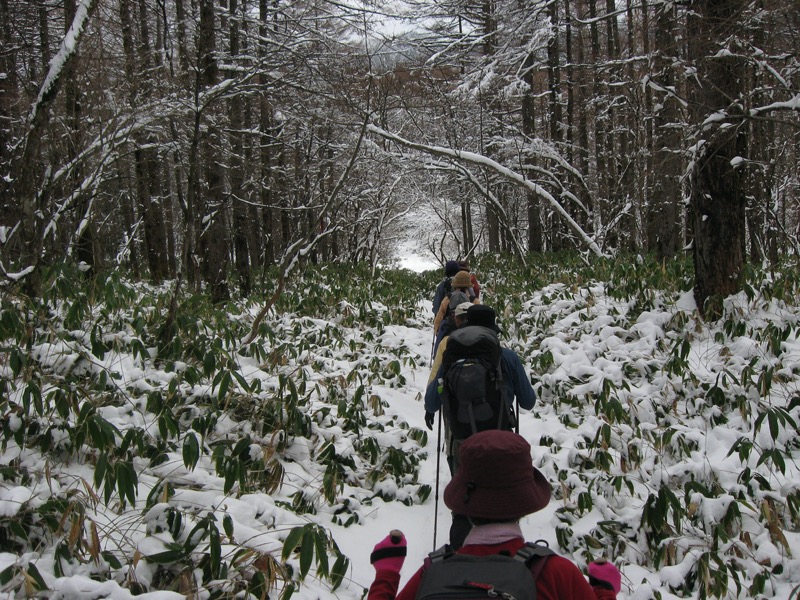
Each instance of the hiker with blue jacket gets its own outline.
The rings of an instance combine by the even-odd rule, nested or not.
[[[519,356],[512,350],[507,348],[501,348],[500,353],[502,377],[502,387],[503,397],[512,413],[515,400],[521,408],[529,410],[533,408],[537,397]],[[436,375],[429,380],[424,399],[426,414],[425,422],[428,428],[432,430],[435,413],[441,409],[445,390],[443,379],[448,367],[443,359],[440,364],[435,363],[436,368]],[[468,308],[465,314],[466,320],[459,330],[474,327],[484,327],[497,334],[500,330],[496,323],[496,313],[490,306],[475,304]],[[456,447],[450,447],[447,452],[448,460],[457,458]],[[505,428],[513,428],[513,423],[505,423]],[[450,343],[449,339],[444,351],[445,356]],[[445,422],[449,427],[448,416],[445,413]]]
[[[530,410],[535,404],[536,396],[521,361],[514,351],[500,346],[495,311],[488,306],[477,304],[468,307],[464,314],[466,322],[444,338],[445,347],[435,375],[430,377],[425,396],[425,424],[432,431],[436,411],[442,410],[444,424],[446,459],[452,475],[458,471],[459,446],[468,438],[477,432],[489,429],[512,430],[517,426],[517,415],[514,409],[515,399],[519,407]],[[454,549],[460,548],[472,525],[464,515],[453,513],[449,536],[450,545]]]
[[[551,499],[551,486],[543,474],[532,465],[530,444],[517,433],[500,430],[486,430],[470,436],[461,446],[461,467],[444,489],[444,503],[453,511],[467,516],[473,525],[462,548],[455,553],[443,549],[431,553],[421,568],[417,570],[399,593],[400,573],[407,551],[407,541],[401,530],[394,530],[374,547],[370,560],[377,573],[369,589],[368,600],[421,600],[429,598],[469,598],[487,597],[547,600],[614,600],[621,589],[621,573],[613,563],[603,559],[588,564],[588,582],[579,568],[571,561],[554,553],[546,546],[526,543],[519,522],[521,518],[544,509]]]
[[[462,269],[457,260],[448,260],[445,264],[445,277],[437,286],[432,304],[432,311],[435,316],[438,313],[442,299],[446,296],[449,290],[450,280]]]

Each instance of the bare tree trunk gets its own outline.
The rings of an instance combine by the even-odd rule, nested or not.
[[[497,42],[496,38],[497,22],[495,12],[496,7],[495,0],[481,0],[481,23],[483,39],[482,49],[483,55],[487,57],[495,54]],[[492,114],[494,102],[491,90],[485,94],[481,94],[481,111],[482,115],[481,132],[481,142],[482,150],[488,157],[494,153],[485,139],[493,137],[494,118]],[[489,252],[497,252],[501,251],[499,217],[492,204],[486,204],[485,213],[488,248]],[[491,189],[487,182],[486,188]]]
[[[64,88],[67,157],[70,162],[75,160],[82,145],[82,105],[81,94],[76,75],[80,66],[80,51],[76,48],[73,58],[64,70],[65,83]],[[88,267],[84,272],[89,279],[95,274],[94,225],[92,216],[89,212],[91,204],[85,193],[80,193],[75,205],[76,227],[75,254],[77,261]],[[83,170],[76,166],[66,183],[63,195],[67,195],[80,188]],[[65,0],[64,5],[65,13],[64,30],[65,36],[71,27],[77,11],[76,0]]]
[[[573,48],[576,48],[575,61],[580,67],[574,70],[570,83],[570,88],[576,88],[576,97],[577,120],[576,126],[574,163],[577,169],[588,176],[590,181],[595,181],[593,188],[596,192],[599,187],[596,183],[596,178],[591,174],[596,173],[594,163],[590,158],[590,122],[594,122],[592,111],[597,109],[593,107],[591,92],[594,88],[594,81],[587,66],[584,29],[578,27],[570,30],[574,32]],[[594,224],[592,218],[595,209],[594,202],[594,194],[584,190],[581,198],[588,211],[587,215],[577,220],[584,229],[591,230]],[[577,18],[582,18],[587,9],[583,1],[579,0],[576,4]]]
[[[550,21],[550,35],[547,47],[548,104],[549,110],[548,118],[550,139],[554,146],[559,147],[561,140],[562,114],[560,96],[561,87],[560,76],[560,34],[558,6],[558,2],[550,2],[548,6],[548,14]]]
[[[4,174],[9,167],[9,163],[11,159],[11,145],[10,124],[12,113],[11,107],[17,103],[17,80],[13,77],[7,75],[0,78],[0,168]],[[11,17],[7,0],[0,0],[0,31],[2,46],[10,50],[0,53],[0,72],[10,74],[16,71],[17,52],[13,51],[13,34],[11,28]],[[19,219],[17,204],[12,198],[10,182],[10,178],[0,177],[0,226],[12,227]]]
[[[637,153],[636,161],[639,185],[639,194],[634,190],[633,201],[634,213],[641,244],[647,252],[652,252],[650,231],[647,213],[651,206],[654,197],[652,182],[657,176],[653,168],[653,155],[655,151],[653,136],[653,126],[651,116],[654,111],[653,92],[650,86],[644,86],[642,110],[645,118],[637,129],[638,147],[645,151]],[[642,24],[640,32],[642,48],[642,54],[647,57],[651,65],[654,58],[650,55],[653,51],[650,42],[651,31],[650,24],[650,8],[647,0],[642,0]]]
[[[619,62],[620,48],[615,0],[606,0],[606,15],[605,20],[607,49],[605,58],[610,64],[607,70],[607,75],[603,85],[606,95],[602,101],[604,110],[606,114],[604,135],[605,141],[605,153],[606,167],[603,172],[608,201],[608,212],[603,221],[608,221],[612,215],[615,215],[621,203],[619,184],[619,179],[622,169],[620,164],[621,156],[618,152],[617,108],[614,103],[616,95],[612,90],[619,84],[621,79]]]
[[[245,229],[251,272],[260,270],[262,266],[264,239],[262,225],[261,210],[258,203],[255,199],[256,195],[250,183],[244,191],[248,201],[245,210],[246,218]],[[255,131],[254,118],[258,111],[254,103],[250,102],[243,102],[243,131],[248,133],[243,135],[244,140],[243,157],[244,165],[253,172],[257,172],[258,164],[255,154],[255,149],[259,144],[260,135]],[[248,29],[249,20],[245,19],[242,23],[241,48],[244,55],[249,57],[251,50],[248,45],[249,34]],[[242,12],[247,12],[251,10],[247,2],[243,0]]]
[[[185,172],[182,155],[179,131],[176,119],[170,119],[169,127],[173,148],[171,156],[173,171],[171,178],[171,185],[174,197],[168,208],[168,213],[173,213],[171,221],[175,226],[168,230],[168,248],[170,252],[170,258],[179,282],[185,281],[191,286],[196,285],[197,279],[195,256],[196,233],[195,222],[196,217],[195,200],[197,181],[195,165],[197,146],[197,137],[194,129],[189,146],[188,168]],[[175,26],[178,56],[177,82],[185,82],[185,88],[189,94],[193,88],[192,79],[189,72],[188,55],[186,44],[184,0],[174,0],[176,24]],[[174,216],[174,207],[176,203],[181,210],[181,228],[177,227],[177,221]],[[170,62],[170,72],[176,71],[174,65]]]
[[[464,247],[468,252],[474,245],[474,239],[472,218],[471,211],[471,204],[463,183],[459,183],[458,186],[462,192],[461,210],[462,236]]]
[[[558,3],[554,1],[548,4],[548,16],[550,20],[550,34],[547,46],[547,73],[548,89],[547,102],[548,110],[547,117],[549,124],[548,134],[553,147],[560,150],[562,146],[562,109],[560,97],[561,88],[560,61],[560,27],[558,7]],[[562,223],[556,218],[552,223],[552,236],[554,247],[563,248]],[[560,170],[557,165],[550,163],[549,168],[557,174]]]
[[[40,2],[38,11],[39,21],[39,28],[41,52],[41,66],[43,73],[47,73],[51,57],[50,38],[49,33],[48,14],[46,5]]]
[[[534,54],[528,53],[525,62],[523,79],[526,85],[521,107],[521,117],[523,134],[529,139],[534,138],[536,134],[534,88]],[[544,248],[544,241],[541,220],[541,201],[537,195],[531,192],[526,192],[527,217],[528,225],[528,252],[542,252]]]
[[[138,280],[141,278],[141,267],[140,248],[135,242],[135,238],[138,224],[135,212],[136,203],[135,198],[131,197],[130,191],[126,191],[126,193],[120,193],[120,202],[123,222],[127,236],[128,249],[127,252],[128,257],[127,264],[132,277]],[[118,159],[116,162],[119,181],[125,182],[124,190],[130,190],[131,168],[131,164],[126,160]]]
[[[167,246],[167,237],[161,167],[157,149],[157,138],[151,133],[146,139],[148,148],[142,150],[145,170],[146,194],[142,197],[146,202],[142,212],[145,220],[145,239],[151,276],[155,282],[160,282],[170,276]],[[143,76],[142,83],[143,100],[149,100],[153,94],[153,74],[157,62],[153,54],[153,47],[150,40],[148,12],[148,3],[144,0],[138,0],[140,30],[139,59]]]
[[[246,298],[251,292],[250,249],[248,243],[248,207],[245,202],[243,154],[244,150],[243,133],[243,114],[242,97],[236,93],[229,101],[230,140],[231,156],[229,174],[233,216],[234,263],[238,278],[241,294]],[[229,22],[229,46],[231,59],[236,59],[240,53],[238,5],[237,0],[229,0],[230,17]],[[230,79],[235,78],[236,73],[232,71],[227,74]]]
[[[683,144],[679,99],[672,93],[662,93],[653,121],[654,136],[653,149],[653,168],[655,175],[653,185],[653,201],[648,216],[648,232],[649,248],[654,251],[659,259],[673,258],[682,245],[680,231],[680,212],[682,204],[682,191],[680,179],[683,169],[683,160],[678,150]],[[652,61],[653,77],[662,90],[674,90],[677,84],[673,64],[676,53],[677,15],[674,5],[664,4],[657,8],[655,39],[656,48]]]
[[[574,159],[575,127],[575,91],[574,86],[575,70],[573,50],[573,37],[572,12],[570,4],[571,0],[564,0],[564,19],[565,25],[564,40],[565,50],[566,72],[565,93],[566,91],[566,112],[565,121],[566,147],[565,154],[568,162],[572,163]]]
[[[151,148],[153,140],[147,140],[143,133],[134,133],[133,138],[134,150],[136,198],[142,220],[145,249],[150,275],[155,283],[161,283],[168,275],[167,243],[164,213],[161,204],[162,188],[156,151]],[[135,41],[130,0],[120,0],[120,18],[126,74],[129,86],[129,103],[134,111],[150,96],[152,85],[150,81],[153,63],[151,53],[145,3],[140,0],[138,7],[139,13],[138,54],[135,50]]]
[[[743,8],[743,0],[698,0],[688,22],[691,57],[695,62],[699,84],[692,89],[695,124],[705,123],[708,116],[724,110],[728,118],[700,127],[699,137],[705,140],[697,151],[694,168],[691,174],[691,221],[694,238],[693,251],[695,270],[694,294],[697,305],[705,317],[714,318],[720,315],[723,298],[739,290],[745,259],[745,211],[744,172],[738,165],[739,159],[746,156],[748,142],[742,122],[742,109],[739,99],[743,83],[741,79],[745,72],[743,60],[737,52],[719,52],[721,43],[728,37],[728,31]]]
[[[776,212],[773,208],[772,172],[776,159],[770,148],[770,140],[776,139],[776,129],[774,120],[753,120],[748,121],[749,152],[747,164],[747,223],[750,240],[749,253],[751,262],[759,262],[767,258],[773,265],[778,261],[779,250],[787,240],[782,240],[783,233],[778,225]],[[748,70],[749,77],[746,84],[754,106],[769,104],[769,94],[765,89],[768,85],[764,80],[764,75],[760,69],[751,66]],[[767,48],[767,36],[760,21],[756,21],[750,32],[754,46],[760,48]]]
[[[176,238],[178,230],[175,218],[175,197],[179,198],[182,205],[182,176],[179,164],[170,165],[171,157],[164,149],[153,153],[157,163],[151,169],[151,175],[154,181],[153,192],[158,199],[162,218],[162,233],[164,240],[161,245],[166,253],[163,270],[166,277],[175,278],[178,272],[177,242]],[[169,26],[167,15],[163,3],[159,3],[158,13],[155,20],[157,24],[156,49],[153,56],[157,69],[158,77],[169,77],[166,60],[170,53],[167,33]],[[145,0],[139,0],[142,7],[146,6]],[[174,170],[176,174],[174,182],[171,175]],[[173,156],[179,152],[175,149]],[[152,83],[152,77],[148,83]]]
[[[599,63],[604,59],[601,52],[600,38],[597,23],[597,5],[596,0],[588,0],[590,24],[590,60],[594,68],[592,79],[592,97],[591,101],[594,107],[593,115],[593,147],[594,161],[590,165],[589,175],[591,180],[595,181],[598,204],[593,213],[597,225],[601,224],[597,221],[602,217],[602,209],[608,205],[610,194],[608,183],[607,131],[608,123],[607,100],[604,95],[604,86]]]
[[[21,207],[21,222],[20,233],[23,247],[20,256],[22,265],[28,269],[23,285],[24,291],[30,296],[39,296],[41,281],[40,267],[42,258],[43,236],[43,216],[46,212],[49,196],[49,184],[45,179],[44,168],[40,162],[42,144],[49,121],[49,110],[57,97],[64,80],[65,71],[74,60],[82,38],[82,32],[93,11],[95,3],[91,2],[84,11],[76,13],[76,17],[70,27],[73,32],[72,43],[65,49],[64,60],[57,65],[52,65],[45,75],[46,85],[41,88],[28,117],[26,134],[24,139],[21,157],[16,167],[17,177],[14,183],[14,194],[17,202]]]
[[[205,195],[201,214],[204,222],[199,238],[199,246],[201,262],[201,270],[205,281],[208,285],[212,302],[219,303],[230,299],[227,278],[227,271],[229,259],[227,238],[226,211],[227,206],[223,175],[219,154],[222,150],[220,132],[213,123],[209,123],[207,129],[200,139],[198,160],[202,160],[202,171],[205,181]],[[207,90],[218,83],[218,64],[216,56],[216,33],[214,21],[214,0],[200,0],[200,23],[198,38],[199,85]],[[207,105],[203,110],[211,110]]]

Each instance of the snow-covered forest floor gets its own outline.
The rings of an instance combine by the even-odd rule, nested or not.
[[[450,514],[436,496],[450,478],[443,459],[439,465],[436,435],[424,428],[422,395],[429,372],[432,333],[430,299],[440,274],[321,265],[296,278],[261,324],[254,343],[242,344],[261,306],[257,298],[212,308],[202,296],[181,294],[173,323],[168,318],[173,283],[157,289],[111,276],[88,286],[70,271],[51,278],[46,296],[36,303],[5,295],[0,316],[0,430],[0,599],[47,591],[54,598],[231,598],[235,597],[360,598],[372,579],[369,551],[391,528],[402,528],[410,542],[404,581],[434,546],[446,542]],[[522,521],[528,539],[544,539],[583,568],[593,557],[608,555],[623,571],[623,598],[789,598],[800,581],[800,480],[797,467],[800,390],[800,281],[795,270],[749,272],[744,292],[725,300],[725,315],[716,322],[702,322],[692,302],[690,264],[619,260],[587,267],[575,259],[526,266],[487,258],[475,265],[486,303],[498,309],[505,344],[518,352],[536,384],[537,407],[521,417],[520,433],[532,444],[534,461],[554,486],[549,508]],[[263,287],[266,297],[274,284],[268,277]]]

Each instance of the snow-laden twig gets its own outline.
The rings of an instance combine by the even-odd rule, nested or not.
[[[269,310],[280,297],[286,281],[301,259],[312,251],[320,241],[332,233],[338,230],[338,226],[326,228],[312,236],[304,236],[292,243],[284,252],[281,262],[281,266],[278,284],[275,291],[259,312],[254,320],[250,332],[240,345],[245,346],[253,341],[257,334],[259,325]],[[367,118],[363,123],[357,140],[349,161],[346,167],[328,196],[325,203],[321,209],[319,215],[320,222],[329,214],[355,163],[360,151],[361,145],[366,133]]]
[[[440,157],[475,164],[492,170],[498,173],[508,180],[532,192],[549,203],[592,253],[599,257],[605,256],[603,252],[594,239],[586,233],[553,196],[537,184],[527,179],[522,175],[498,163],[490,158],[476,153],[417,143],[403,138],[374,125],[368,125],[368,131],[406,147]]]
[[[74,17],[69,29],[66,33],[58,53],[50,60],[48,72],[41,86],[28,118],[29,127],[33,123],[39,110],[45,105],[49,103],[51,97],[55,92],[67,65],[76,53],[81,36],[89,19],[95,0],[79,0]]]

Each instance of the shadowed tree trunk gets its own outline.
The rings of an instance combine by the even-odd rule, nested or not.
[[[570,67],[570,88],[574,90],[575,99],[574,103],[577,116],[573,121],[575,125],[575,145],[573,161],[577,169],[589,177],[593,170],[593,162],[590,157],[590,121],[593,121],[592,91],[594,87],[594,80],[587,65],[586,52],[585,27],[570,27],[571,41],[570,46],[575,59],[570,61],[570,66],[574,62],[578,67]],[[594,225],[593,216],[595,208],[594,195],[587,190],[583,190],[581,198],[586,206],[588,214],[579,216],[578,223],[588,231],[592,230]],[[577,19],[580,19],[588,9],[583,0],[579,0],[576,4]],[[597,191],[596,177],[591,177],[591,189]]]
[[[199,237],[200,260],[203,277],[209,288],[210,296],[213,302],[218,303],[228,300],[230,296],[227,279],[228,255],[226,216],[226,196],[220,154],[222,147],[219,128],[207,118],[207,131],[201,134],[197,159],[202,162],[202,172],[205,181],[202,216],[203,221]],[[208,90],[218,83],[219,71],[216,50],[214,4],[213,0],[201,0],[200,5],[200,23],[198,37],[199,84],[202,89]],[[209,111],[211,107],[205,106],[204,110]]]
[[[73,32],[72,42],[65,50],[62,61],[56,65],[51,65],[45,76],[48,85],[42,88],[32,107],[27,119],[27,128],[20,157],[15,169],[17,174],[14,184],[14,197],[21,208],[20,231],[22,249],[20,253],[21,265],[28,270],[23,285],[24,292],[31,296],[39,296],[41,281],[40,265],[42,259],[44,219],[42,215],[49,214],[49,186],[45,175],[46,169],[41,158],[42,147],[49,121],[49,112],[58,95],[70,65],[75,60],[85,26],[95,6],[95,2],[90,2],[84,11],[77,12],[70,26]],[[47,35],[42,31],[43,40]],[[42,24],[46,28],[46,18]]]
[[[700,0],[694,4],[695,12],[688,18],[688,38],[690,42],[690,58],[695,61],[698,84],[691,91],[695,122],[700,124],[699,142],[691,178],[691,224],[694,237],[693,252],[695,271],[694,297],[701,313],[708,318],[717,318],[721,313],[723,297],[739,291],[745,259],[745,213],[744,170],[741,166],[742,159],[747,156],[747,140],[743,123],[743,110],[740,98],[745,72],[745,65],[738,48],[728,48],[729,39],[744,4],[743,0]]]
[[[233,239],[234,261],[242,296],[247,297],[251,292],[250,251],[248,240],[249,221],[248,216],[248,206],[245,202],[243,152],[244,154],[243,127],[243,104],[241,95],[236,94],[229,101],[230,140],[231,152],[229,175],[231,190],[231,203],[233,215]],[[229,45],[231,58],[237,59],[240,53],[238,0],[229,0],[230,19],[229,24]],[[230,79],[235,78],[236,73],[232,71],[227,74]]]
[[[143,133],[136,132],[133,136],[134,152],[134,165],[136,198],[144,234],[145,253],[151,278],[156,283],[163,281],[169,274],[165,220],[161,203],[161,175],[159,171],[156,150],[151,147]],[[135,40],[130,0],[120,0],[120,21],[125,59],[125,69],[129,87],[128,98],[133,111],[150,96],[150,74],[152,70],[152,64],[146,8],[143,2],[139,2],[138,54],[135,50]]]
[[[8,164],[11,156],[10,149],[11,144],[10,125],[12,113],[10,109],[16,102],[17,90],[17,79],[8,75],[16,71],[16,52],[12,51],[13,37],[8,0],[0,0],[0,39],[3,47],[10,50],[0,53],[0,73],[8,74],[0,79],[0,174],[5,174],[9,168]],[[16,203],[12,201],[10,186],[10,178],[0,176],[0,225],[10,227],[19,220],[19,216]]]
[[[594,155],[594,161],[589,160],[588,171],[589,178],[593,183],[597,205],[593,207],[595,225],[600,225],[599,220],[602,216],[603,209],[608,205],[610,193],[607,183],[608,179],[607,133],[608,121],[607,100],[604,96],[604,81],[600,66],[603,59],[601,48],[599,30],[597,22],[597,0],[588,0],[588,11],[590,22],[589,28],[590,32],[590,64],[594,65],[594,70],[592,75],[590,103],[593,109],[589,118],[594,120],[587,126],[588,140]]]
[[[523,80],[526,85],[521,106],[521,119],[523,133],[527,139],[533,139],[536,134],[534,82],[534,58],[533,53],[529,53],[526,57],[523,74]],[[528,252],[542,252],[544,248],[543,232],[541,222],[541,201],[537,194],[529,191],[526,195],[528,230]],[[531,176],[527,172],[525,176]]]
[[[673,258],[681,246],[680,231],[680,209],[682,201],[681,177],[683,169],[683,158],[676,150],[683,144],[679,101],[674,94],[661,93],[653,122],[653,166],[654,172],[653,202],[648,213],[647,234],[650,249],[654,250],[659,260]],[[653,77],[661,90],[674,90],[676,85],[673,61],[677,52],[676,43],[677,15],[673,5],[663,4],[657,7],[655,39],[656,48],[652,60]]]
[[[550,22],[550,33],[547,45],[547,63],[546,67],[548,92],[547,97],[547,120],[549,124],[547,134],[553,147],[561,153],[563,146],[562,125],[561,80],[560,63],[561,47],[558,2],[554,1],[548,4],[548,15]],[[551,230],[553,249],[562,248],[566,246],[563,242],[563,226],[560,219],[553,219],[551,223],[552,231]],[[551,162],[547,167],[553,172],[558,174],[562,171],[559,166]]]
[[[64,89],[67,155],[69,161],[74,161],[82,144],[82,129],[81,125],[82,113],[81,90],[77,77],[81,61],[80,52],[76,48],[73,58],[64,70]],[[95,273],[94,228],[89,199],[85,193],[80,193],[75,205],[76,224],[75,257],[88,268],[83,272],[90,278]],[[82,179],[82,170],[76,166],[67,180],[62,195],[66,196],[79,189]],[[76,0],[65,0],[64,4],[65,14],[64,30],[65,36],[72,25],[77,9]]]

